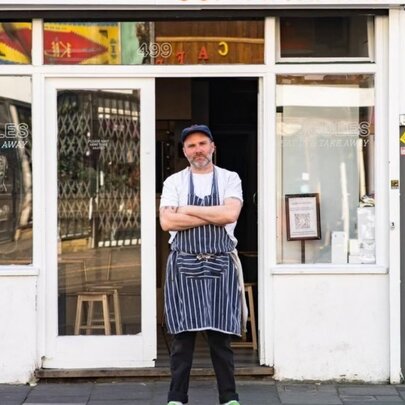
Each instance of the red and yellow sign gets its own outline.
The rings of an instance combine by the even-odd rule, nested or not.
[[[108,24],[104,23],[80,23],[74,24],[44,23],[44,62],[47,64],[120,64],[119,24],[115,23]]]
[[[31,62],[32,29],[31,23],[0,23],[0,64],[30,64]]]
[[[73,23],[69,24],[59,23],[44,23],[44,63],[49,64],[120,64],[119,23]],[[32,23],[0,23],[0,63],[7,64],[31,64],[32,35]]]

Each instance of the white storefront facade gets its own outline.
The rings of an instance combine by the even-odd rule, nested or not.
[[[212,128],[218,148],[217,164],[242,172],[246,212],[240,222],[240,246],[257,304],[258,364],[274,368],[275,379],[386,382],[401,382],[401,313],[400,144],[400,116],[405,113],[405,10],[399,1],[178,1],[24,1],[0,2],[0,103],[0,225],[0,270],[1,334],[0,383],[23,383],[33,380],[35,370],[128,369],[155,367],[161,316],[161,296],[164,279],[165,237],[156,225],[156,208],[163,178],[184,165],[178,143],[180,129],[188,124],[205,122]],[[95,309],[100,302],[110,308]]]

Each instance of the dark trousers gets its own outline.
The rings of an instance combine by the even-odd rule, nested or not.
[[[239,399],[236,390],[234,374],[234,366],[233,351],[231,347],[231,335],[211,330],[206,330],[212,363],[216,376],[220,403],[225,403],[229,401]],[[184,403],[188,403],[189,378],[192,365],[195,342],[197,332],[183,332],[173,336],[170,358],[171,364],[171,373],[172,377],[168,397],[168,401],[178,401]]]

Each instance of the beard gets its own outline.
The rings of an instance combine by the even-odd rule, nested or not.
[[[212,161],[212,154],[210,155],[199,155],[189,159],[189,163],[194,167],[197,169],[202,169],[208,166]]]

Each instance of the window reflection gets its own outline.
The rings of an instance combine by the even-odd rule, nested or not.
[[[349,58],[358,57],[367,58],[371,56],[370,47],[373,41],[372,35],[373,27],[373,18],[366,16],[337,16],[335,17],[284,17],[280,18],[280,54],[281,58],[296,57],[319,58],[319,57],[342,58]]]
[[[46,64],[170,64],[231,64],[235,63],[252,64],[264,64],[264,19],[257,20],[188,21],[130,22],[70,22],[66,23],[58,22],[44,22],[44,60]]]
[[[305,263],[375,263],[374,208],[374,90],[373,77],[369,75],[348,75],[344,76],[322,75],[307,75],[305,76],[279,76],[277,80],[277,132],[279,156],[278,185],[278,263],[301,263],[301,249],[305,248]],[[322,239],[318,241],[307,241],[304,246],[298,241],[287,241],[284,199],[285,194],[307,194],[319,192],[322,234]]]
[[[2,22],[0,25],[0,64],[31,64],[32,33],[32,24],[27,22]]]
[[[27,264],[32,263],[32,176],[31,153],[31,79],[27,77],[0,77],[0,265]]]
[[[110,23],[106,22],[94,23],[48,23],[44,23],[44,64],[119,64],[120,48],[120,40],[119,23]]]
[[[141,331],[140,259],[141,251],[140,216],[140,149],[139,94],[138,90],[118,91],[94,91],[80,90],[68,91],[60,90],[58,94],[58,218],[59,240],[59,335],[98,334],[135,334]]]

